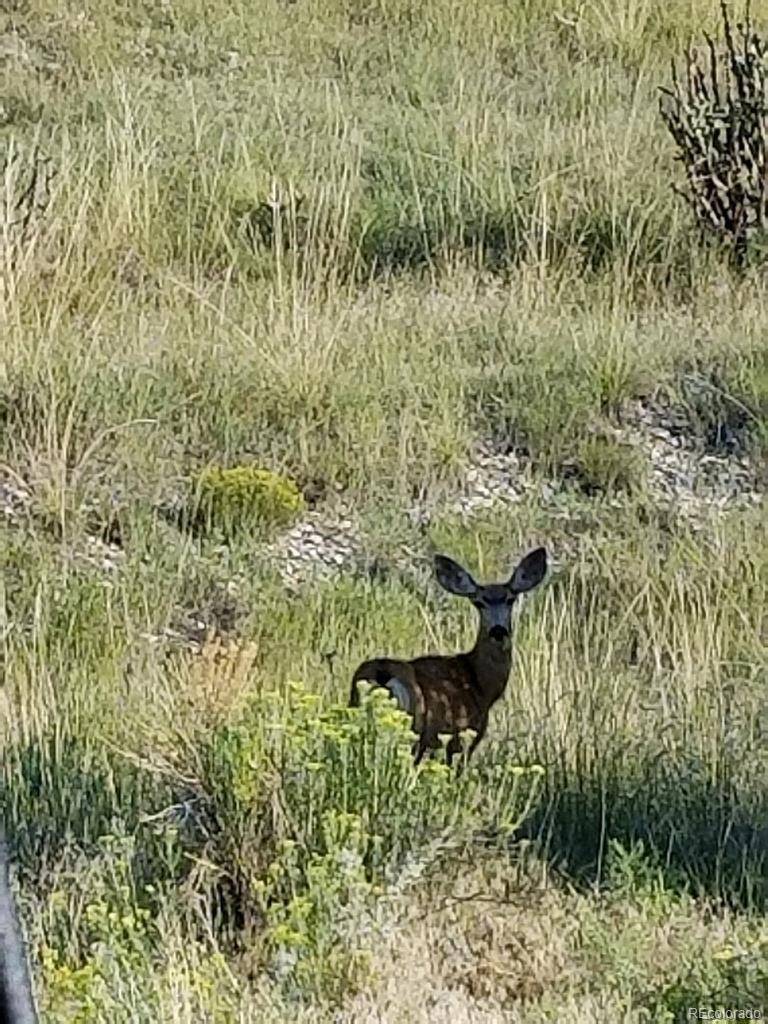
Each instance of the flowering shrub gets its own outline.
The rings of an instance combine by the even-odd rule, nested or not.
[[[320,696],[293,682],[283,690],[259,695],[237,723],[215,731],[205,753],[210,798],[223,833],[238,837],[237,868],[256,917],[263,922],[261,942],[264,961],[290,992],[320,991],[331,998],[352,986],[366,968],[367,950],[376,933],[377,907],[477,840],[478,833],[507,841],[530,809],[542,769],[478,761],[459,776],[438,759],[414,766],[411,751],[413,740],[408,718],[380,687],[364,695],[361,708],[322,704]]]
[[[145,970],[148,950],[154,950],[157,936],[150,912],[143,904],[150,896],[150,892],[138,893],[135,889],[133,862],[136,852],[134,838],[118,835],[105,835],[96,842],[97,853],[89,873],[89,890],[81,905],[78,923],[73,927],[71,903],[61,891],[55,890],[49,895],[46,918],[46,939],[41,948],[41,962],[46,1012],[53,1017],[82,1024],[103,1019],[102,1015],[108,1010],[111,1020],[128,1023],[131,1015],[113,999],[117,980],[140,975]]]

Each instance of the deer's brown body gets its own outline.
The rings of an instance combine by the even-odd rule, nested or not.
[[[439,734],[451,734],[445,755],[449,763],[462,749],[460,734],[468,728],[476,733],[466,756],[471,754],[486,732],[490,710],[506,690],[512,663],[512,609],[518,597],[540,583],[546,573],[546,552],[538,548],[523,559],[507,583],[480,586],[458,563],[438,555],[435,564],[438,582],[451,593],[470,598],[480,613],[480,627],[475,645],[470,651],[452,656],[426,655],[409,661],[389,658],[372,659],[360,665],[353,675],[350,704],[359,704],[358,682],[365,681],[387,689],[402,709],[411,716],[412,727],[418,738],[414,747],[415,760],[419,762],[427,750],[439,746]]]

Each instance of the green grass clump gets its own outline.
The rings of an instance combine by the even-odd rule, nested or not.
[[[642,489],[647,471],[646,460],[638,449],[630,444],[621,442],[612,438],[596,434],[587,437],[576,444],[568,462],[569,475],[573,476],[582,490],[587,494],[636,493]]]
[[[239,532],[257,529],[268,531],[291,522],[299,515],[305,506],[303,495],[293,480],[270,470],[253,466],[244,465],[227,468],[212,466],[205,468],[198,476],[195,489],[197,494],[197,524],[207,530],[220,530],[228,535]]]

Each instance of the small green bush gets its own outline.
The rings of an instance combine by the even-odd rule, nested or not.
[[[253,466],[237,466],[229,468],[209,466],[200,473],[196,481],[197,506],[196,525],[205,530],[220,530],[228,535],[257,527],[269,529],[290,523],[301,513],[305,505],[302,493],[292,480],[270,470]]]
[[[739,947],[725,946],[709,956],[686,958],[680,966],[680,978],[648,1001],[654,1020],[674,1022],[690,1016],[689,1008],[702,1005],[720,1008],[721,1019],[725,1019],[725,1008],[741,1007],[742,1013],[740,1017],[734,1015],[731,1019],[747,1019],[746,1010],[763,1005],[768,995],[768,944],[763,936],[756,936],[754,940]]]

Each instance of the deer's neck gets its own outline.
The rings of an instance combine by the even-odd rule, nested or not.
[[[490,639],[480,630],[475,645],[466,657],[478,688],[489,706],[503,694],[509,679],[512,663],[512,638],[508,637],[501,642]]]

